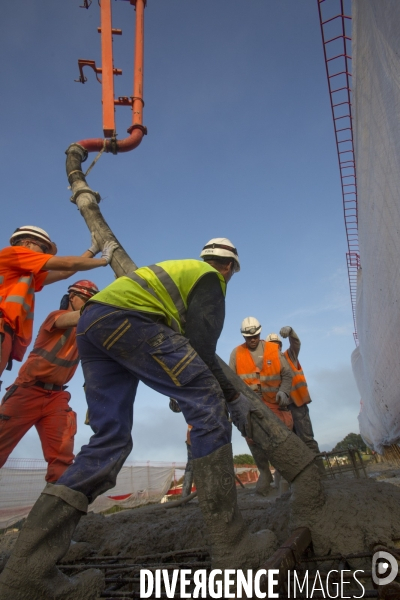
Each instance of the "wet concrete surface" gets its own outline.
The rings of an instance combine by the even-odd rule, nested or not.
[[[393,539],[400,538],[400,469],[382,467],[378,464],[368,468],[368,479],[343,478],[324,481],[325,504],[318,513],[306,516],[303,524],[299,518],[294,524],[291,513],[291,495],[290,491],[279,497],[277,491],[271,488],[271,493],[266,497],[255,494],[254,485],[238,490],[238,504],[251,533],[264,529],[270,529],[277,537],[279,544],[283,544],[290,534],[290,526],[308,526],[311,530],[315,554],[320,555],[341,553],[346,554],[369,550],[374,543],[387,543]],[[81,519],[74,534],[74,543],[63,561],[64,564],[82,560],[92,556],[126,556],[134,560],[143,555],[196,548],[206,548],[209,543],[197,500],[195,499],[186,505],[170,509],[161,504],[150,505],[105,516],[91,513]],[[19,532],[11,530],[0,536],[0,559],[6,562]]]

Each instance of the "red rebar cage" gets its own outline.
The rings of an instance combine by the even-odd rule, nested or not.
[[[318,6],[325,62],[337,150],[341,182],[343,204],[348,250],[346,255],[354,326],[354,341],[358,345],[356,317],[357,272],[360,267],[358,232],[358,214],[356,169],[352,120],[352,60],[351,37],[351,0],[317,0]]]

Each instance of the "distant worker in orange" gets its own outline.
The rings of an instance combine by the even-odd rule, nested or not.
[[[93,281],[81,280],[69,286],[68,293],[62,299],[60,309],[50,313],[41,326],[33,348],[26,361],[20,369],[16,380],[9,388],[2,401],[0,408],[0,467],[2,467],[13,450],[22,438],[32,426],[36,427],[41,441],[44,457],[48,464],[46,481],[55,483],[74,459],[73,449],[76,430],[76,414],[69,405],[70,395],[65,389],[75,373],[79,362],[76,340],[76,327],[80,314],[80,310],[87,300],[99,291]]]
[[[32,339],[35,293],[39,291],[46,285],[68,278],[78,271],[84,271],[108,265],[117,246],[116,242],[107,242],[104,246],[100,260],[93,258],[100,250],[93,239],[91,247],[80,257],[76,256],[56,257],[57,247],[44,230],[35,226],[23,226],[16,229],[10,239],[10,246],[0,250],[0,377],[5,368],[11,371],[12,360],[22,361],[24,354]]]
[[[311,450],[317,454],[320,452],[318,444],[315,439],[309,412],[308,405],[311,401],[307,383],[300,363],[298,359],[301,345],[300,339],[292,327],[286,326],[281,328],[280,335],[284,338],[288,338],[290,347],[283,353],[294,373],[288,406],[293,418],[294,426],[294,431]],[[322,459],[317,463],[320,469],[324,471]]]
[[[230,357],[229,366],[260,398],[284,423],[289,429],[293,430],[293,420],[290,412],[286,405],[290,393],[293,374],[286,359],[281,353],[274,339],[260,340],[262,326],[255,317],[248,317],[243,320],[241,327],[241,332],[244,338],[244,343],[233,349]],[[262,495],[268,495],[272,481],[272,475],[270,471],[268,458],[264,451],[250,440],[246,438],[251,452],[259,470],[260,476],[256,486],[256,492]]]

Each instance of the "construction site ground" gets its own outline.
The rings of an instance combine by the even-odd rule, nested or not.
[[[91,556],[125,556],[135,560],[149,554],[173,552],[193,548],[207,548],[207,536],[196,498],[186,505],[168,509],[166,504],[154,504],[106,515],[90,513],[82,518],[74,534],[74,543],[63,561],[66,564],[87,559]],[[354,511],[354,526],[361,520],[369,520],[368,529],[373,530],[376,524],[377,539],[380,534],[380,522],[391,521],[394,535],[400,535],[400,468],[383,463],[373,463],[367,467],[368,478],[355,479],[349,475],[334,479],[327,479],[324,484],[325,489],[335,506],[331,517],[339,524],[341,516]],[[280,545],[289,537],[290,491],[280,496],[274,488],[266,498],[255,493],[255,484],[250,484],[244,489],[238,487],[238,503],[250,531],[254,532],[264,529],[271,529],[275,534]],[[0,534],[0,571],[9,555],[18,535],[18,528],[12,528]],[[349,498],[348,494],[343,495],[342,490],[354,489],[354,498],[360,498],[360,506],[348,505]],[[346,549],[346,542],[341,542],[340,552],[355,552],[351,540],[355,538],[349,530],[349,545]],[[393,513],[394,506],[397,510],[399,523],[393,523],[393,515],[385,515],[386,511]],[[379,516],[373,507],[376,501],[380,507]],[[369,499],[374,501],[368,510]]]

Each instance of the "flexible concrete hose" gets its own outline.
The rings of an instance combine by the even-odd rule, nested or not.
[[[72,191],[72,196],[71,200],[76,204],[90,231],[94,236],[101,249],[106,241],[115,241],[120,245],[113,254],[111,266],[118,278],[137,269],[137,265],[132,260],[123,248],[120,242],[115,236],[102,215],[98,205],[99,195],[95,192],[87,185],[84,174],[81,169],[82,162],[86,160],[88,153],[82,146],[73,143],[66,151],[67,156],[66,165],[67,175]]]
[[[226,363],[219,358],[220,364],[227,378],[235,387],[239,391],[243,392],[247,397],[263,414],[262,420],[252,415],[253,441],[264,450],[270,462],[282,475],[286,480],[292,483],[292,491],[293,501],[299,506],[305,506],[315,508],[322,506],[324,497],[321,480],[318,470],[314,463],[315,454],[270,411],[258,397],[229,367]],[[66,151],[67,156],[66,167],[68,179],[73,193],[72,200],[78,207],[91,233],[93,233],[99,246],[103,247],[105,241],[117,241],[120,247],[114,252],[111,265],[117,277],[128,275],[138,268],[128,255],[109,227],[102,215],[98,206],[98,194],[89,188],[81,169],[81,165],[87,157],[87,151],[78,144],[72,144]]]

